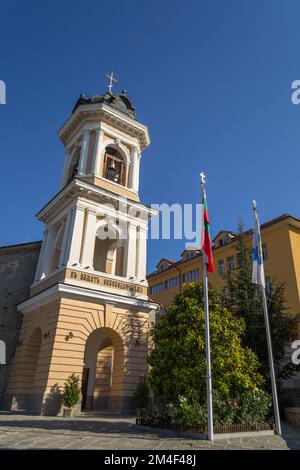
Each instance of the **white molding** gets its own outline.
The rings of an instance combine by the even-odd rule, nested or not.
[[[159,306],[153,302],[147,300],[137,299],[133,297],[124,296],[92,289],[66,284],[59,283],[54,286],[28,299],[17,306],[18,311],[20,311],[25,314],[52,301],[66,296],[67,295],[75,299],[81,298],[85,300],[94,301],[102,303],[108,303],[124,307],[136,308],[142,311],[150,311],[159,309]]]
[[[137,143],[134,139],[131,139],[116,130],[114,130],[106,126],[105,127],[105,123],[101,123],[101,127],[105,133],[106,136],[111,138],[114,139],[118,139],[124,143],[131,147],[137,146],[139,147]]]
[[[74,203],[74,200],[79,197],[84,197],[89,199],[95,203],[104,205],[109,202],[118,204],[122,202],[124,204],[128,207],[134,207],[137,211],[144,212],[148,215],[149,218],[157,215],[158,211],[139,203],[113,193],[102,188],[88,183],[78,179],[74,179],[73,181],[49,201],[36,215],[39,220],[48,219],[52,216],[51,211],[52,213],[57,205],[57,212],[61,210],[61,205],[65,197],[66,201],[66,205],[70,206],[70,202]],[[92,197],[99,199],[97,200],[93,199]],[[62,215],[61,211],[60,216]]]
[[[104,142],[103,143],[103,153],[107,147],[111,147],[115,149],[120,152],[125,161],[125,165],[129,165],[130,161],[130,154],[128,150],[124,144],[122,144],[122,141],[117,143],[115,138],[108,138],[110,139]],[[118,185],[116,186],[120,186],[124,187],[124,186],[117,183],[113,183]],[[108,180],[112,183],[114,181]],[[105,178],[101,177],[101,178],[106,180],[107,181]],[[129,189],[131,188],[126,188]]]
[[[150,139],[148,130],[146,126],[131,118],[105,104],[100,104],[92,103],[78,106],[78,107],[75,111],[67,120],[59,130],[58,134],[63,143],[70,137],[65,134],[72,134],[78,125],[82,125],[82,123],[86,118],[90,119],[95,117],[95,121],[102,119],[106,120],[110,123],[119,128],[124,130],[128,129],[139,141],[141,149],[146,148],[150,143]]]

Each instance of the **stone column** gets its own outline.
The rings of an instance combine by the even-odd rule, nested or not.
[[[54,247],[57,234],[57,233],[54,226],[52,225],[52,226],[48,227],[47,232],[48,230],[47,242],[45,246],[45,248],[42,265],[41,266],[41,279],[45,277],[49,274],[50,274],[51,263],[52,263]]]
[[[71,219],[72,217],[72,213],[70,209],[65,221],[64,231],[61,249],[60,257],[59,262],[59,266],[61,267],[66,265],[66,252],[67,244],[69,236]]]
[[[138,248],[137,269],[136,276],[139,281],[145,280],[146,278],[146,271],[147,249],[147,227],[144,227],[140,226],[139,233],[138,244]]]
[[[96,232],[96,212],[93,208],[88,208],[86,212],[86,216],[84,236],[83,243],[82,253],[82,257],[81,261],[82,267],[93,267],[93,261],[95,244]]]
[[[100,129],[99,128],[96,132],[95,147],[93,158],[93,163],[92,174],[99,177],[100,169],[101,156],[102,152],[103,142],[104,131]]]
[[[61,182],[61,188],[63,188],[65,186],[67,177],[67,173],[69,166],[70,154],[69,150],[65,149],[65,154],[64,165]]]
[[[130,176],[130,188],[133,190],[137,192],[139,188],[139,169],[140,155],[139,151],[137,147],[135,147],[132,152],[131,155]]]
[[[44,237],[41,249],[39,256],[38,264],[37,265],[35,277],[35,281],[39,281],[41,278],[41,272],[44,262],[45,254],[45,250],[47,245],[48,235],[49,232],[48,229],[45,229],[44,232]]]
[[[76,207],[72,209],[70,224],[70,230],[68,240],[66,246],[66,255],[65,262],[68,266],[77,265],[80,263],[80,257],[82,241],[85,208],[80,206]]]
[[[85,129],[83,133],[83,135],[81,147],[81,151],[78,169],[78,176],[86,174],[86,168],[88,155],[90,136],[90,129]]]
[[[136,226],[129,222],[128,226],[127,231],[128,229],[126,244],[125,243],[124,264],[124,275],[129,278],[131,277],[135,277],[136,254]]]

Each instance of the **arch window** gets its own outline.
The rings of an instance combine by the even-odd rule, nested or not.
[[[68,172],[68,175],[66,184],[67,184],[77,175],[80,157],[80,150],[78,147],[75,152],[71,160]]]
[[[121,155],[118,151],[111,147],[107,147],[105,151],[104,162],[104,171],[103,176],[107,179],[116,183],[123,185],[125,184],[125,172],[124,161]]]

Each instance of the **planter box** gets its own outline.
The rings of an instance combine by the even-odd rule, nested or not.
[[[63,417],[69,418],[73,417],[73,408],[64,408],[63,411]]]
[[[286,418],[289,423],[293,425],[300,426],[300,407],[285,407],[284,410]]]

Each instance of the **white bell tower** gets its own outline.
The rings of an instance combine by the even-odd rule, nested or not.
[[[130,292],[134,290],[138,294],[146,297],[146,255],[147,219],[154,215],[153,211],[140,203],[138,192],[141,153],[150,143],[147,127],[135,120],[135,108],[124,91],[116,95],[108,93],[90,98],[81,95],[74,108],[71,115],[59,131],[59,136],[65,148],[65,159],[60,191],[36,216],[46,224],[44,238],[32,292],[36,293],[41,285],[47,282],[47,286],[64,272],[64,278],[75,284],[93,282],[94,286],[111,291],[119,289],[120,283],[126,281]]]

